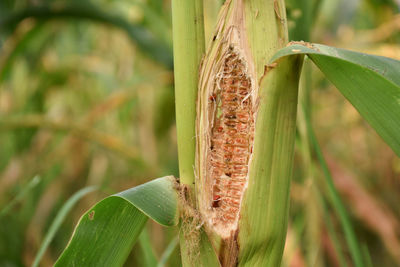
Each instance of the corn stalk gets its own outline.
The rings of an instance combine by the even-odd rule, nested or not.
[[[279,266],[281,260],[286,235],[289,191],[293,157],[297,103],[297,89],[302,57],[284,59],[272,65],[268,65],[270,57],[288,42],[284,0],[254,0],[250,1],[238,0],[228,0],[221,9],[217,26],[210,45],[199,70],[197,65],[192,66],[199,58],[199,47],[204,47],[199,38],[201,30],[199,24],[201,20],[198,15],[190,19],[186,17],[190,12],[179,13],[183,1],[173,0],[175,69],[177,108],[178,144],[193,149],[190,137],[196,136],[196,153],[191,154],[188,149],[179,151],[181,182],[192,189],[192,173],[196,182],[195,201],[189,201],[195,210],[196,226],[204,225],[204,230],[209,238],[222,266]],[[198,82],[197,116],[196,133],[189,136],[194,129],[192,109],[195,105],[193,94],[193,82],[197,81],[197,72],[200,78]],[[184,123],[188,134],[183,138],[179,131]],[[192,27],[191,31],[178,30],[181,25]],[[191,94],[183,103],[179,101],[184,93]],[[189,75],[182,73],[183,68],[188,72],[195,69],[199,71]],[[182,47],[183,39],[187,42],[191,40],[193,44]],[[196,251],[187,251],[187,257],[192,258]],[[188,4],[192,9],[198,7],[196,1]],[[183,256],[183,262],[187,265],[193,264]],[[183,116],[190,116],[190,120],[184,120]],[[183,110],[191,111],[182,115]],[[197,158],[194,165],[193,154]],[[195,164],[195,176],[192,170]],[[190,55],[189,59],[183,55]],[[185,246],[189,243],[180,243]],[[191,48],[192,54],[188,53]]]

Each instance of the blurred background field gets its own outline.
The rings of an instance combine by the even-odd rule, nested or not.
[[[0,266],[31,266],[51,224],[63,205],[80,189],[95,185],[98,189],[82,198],[68,213],[41,260],[41,266],[51,266],[66,245],[81,214],[97,201],[109,195],[161,176],[178,174],[175,122],[172,59],[171,9],[169,0],[0,0]],[[311,104],[313,126],[338,190],[351,216],[357,235],[372,266],[400,266],[400,160],[340,94],[310,62],[306,62],[302,79],[311,92]],[[291,40],[304,40],[400,59],[400,2],[396,0],[288,0],[287,4],[288,22]],[[291,193],[291,206],[288,236],[283,266],[352,266],[344,236],[326,193],[326,187],[320,165],[302,134],[303,121],[300,116],[298,140],[296,144],[295,167]],[[127,261],[126,266],[153,266],[168,246],[174,247],[177,230],[165,228],[149,221],[147,228]],[[207,41],[210,37],[221,0],[204,0]],[[168,266],[180,266],[179,251],[176,247],[168,261]]]

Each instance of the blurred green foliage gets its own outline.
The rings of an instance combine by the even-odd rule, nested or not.
[[[42,266],[51,266],[66,244],[81,214],[96,202],[107,195],[132,187],[154,177],[178,174],[172,65],[170,1],[166,0],[68,0],[0,0],[0,266],[27,266],[31,265],[47,231],[62,205],[79,189],[93,185],[100,186],[100,190],[83,198],[64,221],[43,257]],[[374,266],[400,266],[400,161],[343,97],[339,95],[315,68],[306,65],[307,86],[312,88],[309,105],[315,130],[336,185],[352,216],[358,237],[365,246]],[[287,8],[291,40],[305,40],[400,59],[400,27],[399,2],[394,0],[322,0],[304,1],[287,0]],[[296,150],[294,177],[291,196],[290,223],[284,261],[285,266],[340,266],[339,262],[351,263],[348,250],[336,216],[326,198],[326,188],[321,179],[322,173],[314,154],[307,152],[307,142],[299,135]],[[148,236],[135,247],[125,266],[143,266],[149,251],[149,238],[155,258],[159,259],[176,234],[176,230],[163,228],[153,223],[148,223]],[[222,1],[205,0],[206,16],[206,40],[210,39],[218,8]],[[169,266],[180,266],[178,249],[169,258]],[[31,186],[34,175],[41,175],[38,184]],[[17,199],[12,207],[2,212],[13,199]],[[24,190],[22,197],[16,198]]]

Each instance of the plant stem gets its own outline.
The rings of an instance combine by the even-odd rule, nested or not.
[[[183,201],[184,205],[189,205],[189,207],[184,206],[183,209],[190,209],[193,204],[194,185],[195,177],[194,172],[196,145],[195,125],[196,117],[196,105],[198,82],[198,72],[201,59],[205,50],[203,12],[203,0],[172,0],[172,15],[173,39],[175,91],[176,121],[180,183],[188,189],[188,195],[184,198],[190,198]],[[188,221],[195,220],[192,218],[186,218],[181,221],[180,241],[182,262],[182,266],[192,266],[194,261],[193,256],[196,252],[190,250],[190,246],[194,241],[188,232],[193,229],[187,229]]]
[[[175,86],[176,112],[177,138],[178,142],[178,154],[180,178],[181,183],[193,187],[194,180],[195,146],[195,132],[196,104],[198,81],[198,73],[199,65],[205,49],[203,14],[203,0],[172,0],[173,30],[174,64]]]

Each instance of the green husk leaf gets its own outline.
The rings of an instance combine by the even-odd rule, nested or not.
[[[306,54],[338,89],[351,103],[358,111],[361,115],[376,131],[398,156],[400,155],[400,61],[384,57],[366,54],[322,45],[305,43],[295,43],[277,52],[270,61],[276,61],[283,57],[299,54]]]
[[[239,266],[280,266],[284,247],[288,220],[289,196],[293,162],[294,144],[296,129],[296,118],[299,75],[303,58],[298,56],[282,60],[275,69],[269,71],[260,87],[260,100],[254,141],[253,160],[250,166],[250,177],[248,187],[244,194],[240,216],[239,233],[240,250],[239,259]]]
[[[294,144],[296,129],[297,98],[299,75],[302,63],[301,56],[269,65],[269,60],[276,51],[286,45],[288,38],[285,1],[268,1],[257,0],[253,1],[245,1],[246,9],[246,26],[249,42],[253,55],[259,88],[258,106],[255,127],[253,151],[249,169],[249,176],[248,185],[242,200],[239,224],[239,266],[280,266],[284,247],[288,220],[289,194],[293,163]]]
[[[173,176],[167,176],[124,191],[106,198],[99,202],[86,212],[81,218],[68,245],[54,266],[122,266],[143,228],[148,216],[161,225],[170,226],[176,225],[178,221],[178,214],[177,210],[178,200],[174,186],[175,180]]]

